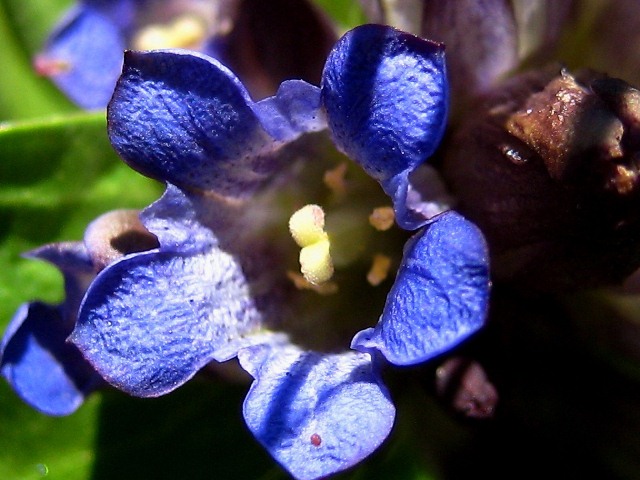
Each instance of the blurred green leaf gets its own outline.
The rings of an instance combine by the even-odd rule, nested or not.
[[[347,30],[361,24],[366,23],[366,19],[362,10],[362,9],[357,1],[346,1],[324,0],[315,0],[315,3],[327,13],[342,29]]]
[[[166,396],[155,399],[135,399],[116,392],[105,392],[98,425],[93,480],[176,479],[257,479],[284,480],[288,478],[252,436],[244,424],[241,412],[241,405],[248,386],[209,382],[200,382],[196,380]]]
[[[24,51],[27,56],[32,56],[41,49],[50,33],[63,16],[66,10],[74,4],[74,0],[0,0],[0,4],[5,12],[7,20],[20,48]]]
[[[1,382],[0,388],[0,477],[4,480],[33,480],[45,478],[56,480],[82,480],[90,478],[94,458],[93,447],[96,428],[94,419],[97,413],[100,402],[99,396],[94,396],[75,414],[69,417],[61,418],[48,417],[34,411],[22,404],[5,383]]]
[[[48,33],[68,3],[67,1],[23,0],[0,0],[0,36],[2,43],[0,50],[0,63],[3,69],[2,78],[0,82],[0,120],[30,118],[78,110],[46,79],[38,77],[32,67],[32,55],[41,47]]]
[[[141,208],[157,198],[161,192],[159,184],[143,177],[130,169],[117,158],[108,141],[104,113],[96,114],[81,113],[72,116],[52,118],[47,120],[0,125],[0,217],[3,227],[0,231],[0,261],[4,268],[0,270],[0,323],[6,323],[19,303],[35,298],[51,302],[61,299],[61,283],[57,271],[43,263],[20,259],[21,252],[48,242],[66,240],[80,240],[88,221],[113,208]]]
[[[577,336],[584,344],[589,349],[605,362],[613,367],[620,373],[627,375],[636,382],[640,381],[640,295],[634,294],[626,294],[610,288],[600,290],[575,293],[564,298],[564,304],[571,316]]]

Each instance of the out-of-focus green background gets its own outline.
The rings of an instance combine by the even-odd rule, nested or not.
[[[488,361],[502,363],[502,403],[495,421],[471,422],[453,416],[425,387],[435,366],[402,372],[389,383],[398,408],[398,419],[391,437],[373,456],[356,469],[337,478],[423,480],[509,474],[514,478],[573,478],[590,474],[608,478],[640,478],[640,328],[638,299],[612,303],[586,294],[529,310],[516,324],[499,325],[498,340],[508,337],[507,347]],[[61,14],[73,3],[68,0],[0,0],[0,326],[3,330],[20,304],[37,298],[54,304],[62,299],[62,279],[56,270],[43,262],[21,259],[20,253],[48,242],[81,239],[86,223],[111,208],[141,208],[158,197],[162,187],[127,168],[112,151],[107,138],[104,112],[82,112],[68,102],[46,79],[36,76],[30,63]],[[0,383],[0,480],[28,480],[46,478],[61,480],[196,479],[275,479],[288,478],[246,430],[240,412],[247,385],[195,381],[160,399],[134,399],[112,390],[95,394],[72,416],[56,419],[39,414],[22,403],[2,379]],[[356,2],[339,0],[318,1],[345,29],[364,20]],[[507,295],[505,310],[518,311],[518,298]]]

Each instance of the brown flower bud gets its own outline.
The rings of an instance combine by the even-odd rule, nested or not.
[[[482,419],[492,417],[496,408],[499,397],[494,385],[490,382],[483,367],[476,361],[461,357],[452,357],[444,362],[436,371],[436,392],[441,398],[449,403],[453,410],[470,418]]]
[[[459,209],[481,227],[489,242],[495,280],[513,281],[538,289],[549,291],[588,287],[619,282],[640,266],[640,92],[623,81],[587,73],[577,78],[568,73],[545,71],[515,77],[501,87],[476,111],[468,113],[452,141],[444,162],[444,173],[459,201]]]

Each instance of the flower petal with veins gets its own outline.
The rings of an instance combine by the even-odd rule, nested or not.
[[[382,185],[383,189],[393,200],[397,221],[401,227],[412,230],[428,223],[426,217],[408,209],[409,174],[433,154],[444,133],[447,115],[448,89],[443,45],[427,41],[400,31],[377,25],[364,25],[351,30],[340,39],[327,59],[322,82],[322,99],[327,112],[329,128],[338,147]]]
[[[454,347],[480,328],[484,323],[487,311],[490,285],[487,246],[478,228],[458,214],[452,211],[436,217],[433,223],[413,236],[406,244],[402,262],[379,322],[376,327],[358,332],[352,342],[352,348],[361,351],[379,350],[389,362],[399,365],[410,365],[426,361]]]
[[[305,480],[323,478],[356,464],[375,450],[389,434],[395,418],[395,408],[373,367],[371,357],[367,354],[352,352],[330,355],[303,351],[291,345],[262,345],[241,350],[238,355],[241,364],[255,379],[245,400],[243,410],[245,419],[250,430],[276,460],[282,464],[296,478]]]

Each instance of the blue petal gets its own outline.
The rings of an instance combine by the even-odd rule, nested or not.
[[[410,173],[433,154],[443,135],[447,116],[448,90],[443,46],[388,27],[377,25],[364,25],[351,30],[336,45],[327,59],[322,82],[322,99],[327,111],[329,128],[338,147],[364,168],[367,173],[380,182],[384,190],[393,200],[398,223],[403,228],[414,229],[427,223],[427,219],[406,207]]]
[[[273,118],[267,113],[268,107],[255,105],[241,82],[225,67],[215,60],[204,55],[177,51],[156,51],[152,52],[127,52],[122,75],[108,109],[109,131],[111,140],[118,153],[134,168],[145,174],[182,187],[212,190],[223,195],[247,197],[267,183],[287,161],[286,157],[274,154],[287,143],[295,139],[307,128],[316,128],[311,116],[318,117],[319,101],[312,88],[285,87],[282,93],[285,98],[271,101],[279,107],[273,110]],[[297,99],[297,94],[311,94],[310,100]],[[292,103],[289,110],[280,108],[286,102]],[[292,115],[291,119],[285,118],[289,111]],[[304,120],[304,115],[309,115],[310,121]]]
[[[90,109],[104,108],[110,99],[121,68],[123,51],[125,47],[125,39],[119,27],[103,9],[82,5],[70,13],[65,22],[51,36],[44,50],[36,59],[36,67],[44,74],[48,75],[69,98],[83,108]]]
[[[282,83],[275,96],[262,100],[254,105],[254,110],[261,119],[265,128],[273,138],[283,141],[292,141],[304,133],[323,130],[327,128],[325,115],[321,108],[320,89],[301,80],[290,80]]]
[[[111,384],[133,395],[146,397],[162,395],[176,388],[188,380],[201,368],[212,360],[223,361],[233,357],[241,347],[260,341],[259,331],[263,321],[261,294],[254,292],[239,263],[232,255],[216,249],[211,249],[200,253],[186,254],[152,251],[129,256],[108,266],[98,275],[85,296],[71,340],[100,374]]]
[[[85,397],[104,383],[84,359],[76,347],[65,341],[72,327],[67,325],[61,309],[40,303],[22,304],[7,328],[0,347],[1,362],[0,367],[2,374],[20,397],[34,408],[48,415],[67,415],[73,413],[83,402]]]
[[[162,197],[144,210],[140,216],[141,220],[146,228],[157,236],[163,251],[189,252],[194,251],[200,251],[208,245],[212,247],[219,245],[218,239],[214,232],[218,230],[223,234],[232,228],[233,224],[226,221],[227,215],[223,214],[227,209],[224,202],[214,197],[205,200],[202,196],[183,191],[171,184],[168,184]]]
[[[406,245],[402,262],[395,282],[389,294],[380,320],[376,327],[359,332],[352,341],[352,348],[366,352],[377,349],[391,362],[397,365],[408,365],[423,362],[454,347],[480,328],[483,324],[486,316],[490,288],[487,247],[482,235],[476,226],[451,210],[435,218],[434,222],[411,238]]]
[[[243,412],[249,429],[276,460],[297,479],[313,479],[322,478],[355,465],[374,451],[388,435],[394,422],[395,408],[373,368],[370,355],[351,352],[335,355],[327,355],[311,352],[304,352],[292,346],[269,346],[263,345],[241,350],[238,355],[241,364],[255,379],[244,403]]]
[[[85,246],[80,242],[60,242],[43,246],[28,252],[23,256],[30,258],[44,260],[54,265],[63,273],[65,288],[65,301],[59,307],[68,335],[73,327],[80,304],[86,290],[96,274],[92,260]]]

